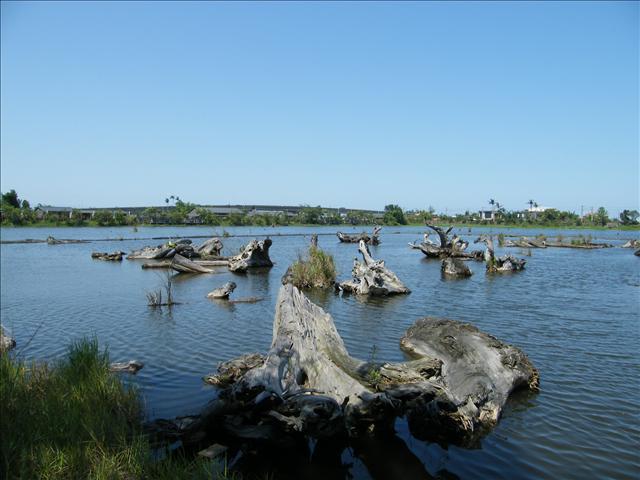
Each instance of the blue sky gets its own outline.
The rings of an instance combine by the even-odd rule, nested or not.
[[[394,202],[408,209],[434,207],[439,211],[478,210],[492,197],[510,209],[525,208],[530,197],[542,205],[577,211],[603,205],[614,214],[624,208],[639,208],[638,34],[638,2],[444,3],[261,3],[3,2],[1,24],[1,191],[16,189],[20,196],[36,203],[81,207],[159,205],[171,194],[196,203],[303,204],[377,209]]]

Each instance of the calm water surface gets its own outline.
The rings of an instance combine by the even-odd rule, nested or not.
[[[532,250],[524,273],[501,276],[485,276],[483,264],[471,262],[472,278],[447,282],[440,277],[440,262],[425,259],[419,251],[409,249],[406,243],[420,239],[422,228],[385,227],[381,245],[372,248],[373,257],[382,259],[412,290],[411,295],[372,301],[337,296],[330,292],[314,292],[309,297],[332,315],[351,355],[367,359],[376,345],[378,360],[404,360],[398,339],[415,320],[430,314],[469,322],[507,342],[524,349],[541,373],[541,391],[538,395],[520,394],[510,401],[498,426],[474,449],[440,446],[411,438],[404,421],[398,420],[396,443],[384,446],[385,462],[399,465],[398,478],[428,478],[439,474],[447,478],[638,478],[640,469],[640,261],[630,249],[579,250],[565,249]],[[306,250],[311,232],[334,233],[336,227],[226,228],[232,234],[274,236],[271,257],[277,265],[267,273],[234,275],[221,268],[219,274],[174,277],[174,297],[182,303],[169,310],[147,308],[145,293],[161,287],[164,273],[141,269],[141,261],[106,262],[91,260],[90,251],[127,251],[163,241],[116,239],[203,236],[222,232],[211,227],[157,228],[70,229],[2,228],[2,240],[48,237],[114,239],[95,243],[51,246],[44,244],[7,244],[1,246],[1,320],[17,341],[21,357],[52,360],[63,355],[70,340],[95,334],[115,362],[137,358],[147,365],[132,381],[141,386],[150,419],[196,413],[213,395],[213,388],[203,384],[200,377],[215,370],[217,363],[251,351],[267,351],[271,340],[273,315],[281,276],[296,256]],[[320,246],[334,255],[341,279],[348,277],[357,246],[339,243],[334,235],[320,235]],[[257,296],[265,299],[255,304],[224,305],[207,299],[205,294],[231,279],[238,284],[234,297]],[[383,478],[373,461],[346,451],[343,456],[354,478]],[[626,239],[639,237],[637,232],[545,231],[546,236],[590,234],[596,239],[619,245]],[[247,237],[224,238],[224,254],[235,254]],[[483,229],[456,231],[472,241]],[[540,232],[527,230],[522,233],[530,236]],[[509,252],[522,256],[517,248]]]

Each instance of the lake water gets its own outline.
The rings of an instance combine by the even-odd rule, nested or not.
[[[441,446],[411,438],[402,419],[396,423],[397,439],[385,446],[381,461],[396,468],[396,478],[619,478],[637,478],[640,471],[640,260],[631,249],[578,250],[553,248],[532,250],[525,271],[514,275],[487,276],[481,263],[469,262],[474,275],[468,279],[447,282],[440,277],[440,262],[426,259],[418,250],[410,250],[406,243],[421,239],[423,228],[384,227],[380,246],[370,248],[374,257],[383,260],[413,292],[409,295],[368,301],[327,292],[310,293],[310,298],[332,315],[351,355],[368,359],[375,344],[378,360],[403,361],[398,339],[416,319],[426,316],[441,316],[468,322],[525,351],[541,374],[540,394],[519,394],[509,402],[499,425],[474,449]],[[120,238],[177,237],[221,235],[221,227],[162,227],[133,229],[129,228],[2,228],[2,240],[48,237],[114,239],[93,243],[50,246],[46,244],[5,244],[1,246],[1,322],[16,339],[22,358],[51,360],[63,356],[70,340],[95,334],[103,347],[107,345],[113,361],[142,360],[146,366],[132,381],[141,387],[150,418],[196,414],[213,395],[214,389],[202,383],[201,376],[214,371],[217,363],[251,351],[265,352],[270,345],[275,301],[284,271],[297,255],[306,251],[311,233],[320,233],[319,246],[334,255],[340,279],[348,278],[358,246],[338,243],[336,227],[226,228],[230,234],[244,236],[223,238],[225,256],[234,253],[251,237],[272,236],[271,258],[276,264],[268,273],[235,275],[221,268],[219,274],[175,277],[174,298],[183,303],[169,310],[148,308],[145,293],[163,286],[163,272],[141,269],[141,261],[105,262],[90,259],[91,251],[126,251],[164,242],[160,240],[116,240]],[[342,454],[347,474],[357,478],[388,478],[390,470],[380,469],[372,455],[354,455],[350,449]],[[503,230],[508,234],[591,235],[598,240],[620,245],[628,238],[638,238],[638,232],[598,231]],[[238,285],[233,297],[265,297],[260,303],[223,306],[206,298],[208,292],[232,279]],[[469,240],[490,229],[454,230]],[[341,230],[353,234],[363,229],[347,227]],[[517,256],[524,256],[518,249],[508,249]]]

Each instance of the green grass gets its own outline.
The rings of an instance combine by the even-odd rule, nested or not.
[[[134,388],[123,384],[119,377],[109,372],[109,357],[106,351],[99,351],[96,339],[79,341],[71,345],[65,358],[53,364],[24,362],[16,360],[7,354],[0,355],[0,432],[0,478],[77,479],[120,479],[229,478],[227,471],[220,472],[211,460],[168,457],[161,461],[152,461],[152,448],[142,432],[142,407],[138,391]]]
[[[291,266],[292,284],[299,288],[307,288],[316,287],[323,288],[330,287],[335,282],[336,276],[336,270],[333,257],[317,247],[311,246],[308,253],[308,258],[299,257],[297,261]]]

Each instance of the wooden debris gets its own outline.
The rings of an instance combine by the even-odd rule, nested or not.
[[[4,327],[0,326],[0,353],[8,352],[16,346],[16,342],[14,338],[5,333]]]
[[[448,277],[470,277],[472,273],[468,266],[459,259],[450,257],[442,260],[441,270],[444,275]]]
[[[221,364],[216,374],[206,380],[220,387],[218,395],[197,420],[182,432],[183,443],[190,444],[193,438],[201,439],[204,431],[211,430],[244,440],[283,444],[287,438],[330,438],[367,435],[372,431],[391,431],[396,417],[406,416],[412,433],[420,438],[430,438],[464,444],[494,426],[510,393],[519,387],[537,391],[539,374],[523,353],[470,325],[448,320],[426,318],[411,326],[401,341],[401,347],[416,359],[405,362],[366,362],[350,356],[330,316],[311,302],[293,285],[288,284],[281,287],[277,302],[271,347],[266,357],[252,354]]]
[[[500,257],[495,257],[493,241],[490,236],[482,235],[476,239],[475,243],[485,243],[486,247],[484,254],[487,272],[490,273],[503,273],[523,270],[527,260],[517,258],[510,255],[504,255]]]
[[[127,362],[117,363],[112,363],[110,366],[110,372],[119,372],[135,374],[144,367],[143,363],[136,360],[131,360]]]
[[[272,267],[273,263],[269,256],[269,249],[272,243],[271,239],[268,238],[261,241],[253,240],[247,244],[239,255],[229,258],[229,271],[240,273],[245,272],[249,269],[260,267]]]
[[[207,298],[222,299],[228,299],[230,294],[234,291],[237,286],[235,282],[228,282],[220,288],[218,288],[207,294]]]
[[[106,261],[122,261],[123,257],[126,253],[118,251],[112,253],[100,252],[91,252],[91,258]]]
[[[178,254],[173,257],[171,264],[171,268],[176,271],[180,273],[212,273],[213,270],[202,266]]]

